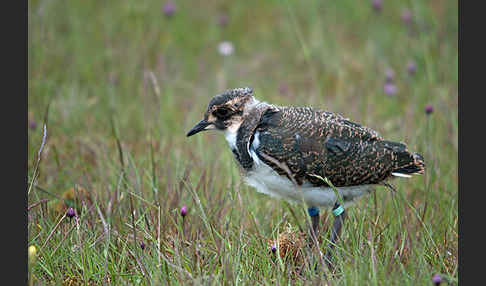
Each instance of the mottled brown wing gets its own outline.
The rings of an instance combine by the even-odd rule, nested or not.
[[[395,152],[399,149],[406,151],[405,145],[383,140],[376,131],[352,122],[339,115],[306,107],[279,107],[277,111],[271,111],[264,113],[256,130],[259,134],[259,145],[257,149],[260,159],[277,171],[280,175],[288,176],[287,172],[277,165],[261,156],[261,152],[287,165],[296,181],[301,184],[305,179],[317,186],[327,185],[322,180],[313,175],[327,177],[336,187],[378,183],[390,176],[396,166],[396,156]]]

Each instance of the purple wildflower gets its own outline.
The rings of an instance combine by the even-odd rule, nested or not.
[[[170,17],[174,14],[176,10],[176,6],[173,2],[169,1],[168,3],[167,1],[163,8],[163,10],[164,14],[168,17]]]
[[[397,88],[394,83],[388,82],[384,84],[384,92],[389,95],[393,96],[396,95],[397,91]]]
[[[382,0],[372,0],[372,5],[373,9],[377,12],[380,12],[382,8],[383,4]]]
[[[434,109],[432,105],[428,104],[425,108],[425,112],[428,116],[429,115],[434,112]]]
[[[70,206],[66,213],[66,216],[70,218],[71,220],[76,214],[75,210],[71,207]]]
[[[29,127],[31,130],[35,130],[37,126],[37,125],[36,121],[32,120],[29,120]]]
[[[277,249],[275,244],[273,245],[272,245],[271,249],[272,253],[276,253]]]
[[[432,279],[432,280],[435,286],[436,285],[440,285],[441,283],[442,281],[443,283],[443,279],[440,274],[435,274]]]
[[[411,75],[415,74],[417,69],[416,64],[413,60],[411,60],[408,62],[407,69],[409,74]]]
[[[184,218],[187,214],[187,207],[185,206],[183,206],[180,211],[181,216]]]
[[[402,14],[402,20],[406,25],[410,25],[412,22],[412,15],[410,10],[409,9],[405,9]]]
[[[280,94],[284,95],[288,94],[289,90],[289,86],[288,84],[284,82],[279,85],[279,90]]]
[[[140,242],[140,246],[142,250],[144,250],[146,246],[144,242],[142,242],[144,241]]]
[[[227,25],[229,21],[228,20],[228,16],[224,14],[223,14],[219,16],[218,21],[218,25],[222,27],[228,26]]]

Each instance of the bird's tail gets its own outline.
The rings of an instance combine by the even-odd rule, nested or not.
[[[394,153],[395,157],[395,167],[392,172],[393,176],[409,177],[413,174],[423,174],[425,171],[425,165],[424,158],[420,154],[416,153],[412,153],[408,151],[405,144],[387,141],[385,141],[386,146],[392,149]]]

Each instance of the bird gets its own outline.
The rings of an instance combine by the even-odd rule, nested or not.
[[[320,208],[331,208],[335,217],[328,249],[325,256],[327,265],[331,265],[332,251],[340,235],[346,213],[345,209],[359,198],[371,193],[380,184],[394,189],[388,181],[397,177],[409,178],[415,174],[423,174],[425,170],[425,163],[422,155],[408,150],[405,143],[386,140],[376,131],[335,113],[311,107],[289,106],[280,106],[258,100],[253,94],[253,89],[248,87],[230,89],[214,96],[210,101],[202,120],[186,133],[187,137],[209,130],[218,130],[222,132],[241,170],[246,183],[260,192],[279,199],[305,204],[312,223],[310,227],[311,234],[316,235],[319,229]]]

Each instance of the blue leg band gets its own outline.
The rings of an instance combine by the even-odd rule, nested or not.
[[[318,216],[319,214],[319,208],[315,207],[312,207],[308,208],[308,213],[310,217]]]
[[[344,212],[344,208],[340,205],[338,207],[332,210],[332,212],[336,217],[340,215]]]

